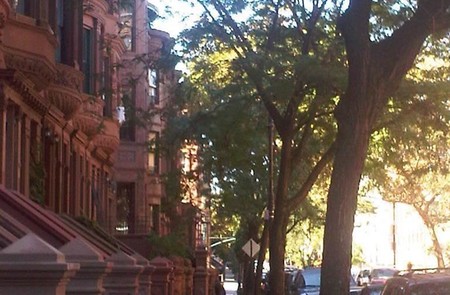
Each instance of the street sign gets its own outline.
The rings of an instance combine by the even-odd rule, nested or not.
[[[260,249],[260,245],[257,243],[252,239],[250,239],[242,248],[242,249],[248,256],[252,258],[258,253]]]

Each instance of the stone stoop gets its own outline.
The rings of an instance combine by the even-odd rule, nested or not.
[[[37,236],[33,232],[28,234],[0,251],[0,294],[14,294],[23,295],[27,294],[40,295],[61,295],[66,294],[66,288],[70,278],[74,277],[76,273],[80,268],[80,264],[66,262],[64,254]]]

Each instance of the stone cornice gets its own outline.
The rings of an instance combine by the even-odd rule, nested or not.
[[[105,23],[106,16],[108,15],[108,11],[109,5],[105,0],[84,0],[83,2],[83,6],[84,14],[92,17],[98,19],[101,23]]]
[[[100,132],[102,127],[103,110],[104,102],[100,99],[90,95],[83,94],[83,99],[82,106],[80,110],[73,119],[73,122],[77,129],[79,129],[90,138],[91,138]]]
[[[48,23],[44,22],[40,24],[37,24],[36,19],[21,14],[17,14],[14,10],[9,15],[7,22],[12,25],[17,27],[26,29],[26,30],[34,32],[35,34],[39,34],[45,36],[45,40],[49,42],[52,46],[56,48],[58,44],[58,42],[54,32],[48,24]]]
[[[0,80],[5,83],[21,95],[26,103],[37,112],[41,115],[45,115],[50,107],[50,103],[46,97],[40,95],[35,89],[32,82],[22,73],[14,69],[0,69]]]
[[[121,39],[118,35],[110,34],[106,34],[105,37],[106,41],[110,43],[113,50],[114,51],[120,56],[122,56],[126,51],[126,47],[124,42],[122,38]]]
[[[33,82],[33,87],[39,91],[46,88],[56,77],[56,70],[45,58],[37,56],[28,56],[24,53],[25,54],[21,54],[18,50],[6,49],[5,47],[4,56],[5,64],[8,69],[13,69],[21,72]]]
[[[47,94],[52,104],[53,104],[64,113],[65,119],[71,119],[76,113],[82,105],[82,95],[81,90],[84,74],[72,67],[62,64],[57,64],[56,68],[57,70],[57,75],[54,82],[50,84],[47,90]]]
[[[102,123],[103,127],[99,134],[96,135],[94,139],[94,144],[97,148],[101,148],[105,153],[110,154],[114,153],[117,150],[120,143],[119,134],[119,125],[117,121],[113,119],[105,118]]]
[[[63,64],[58,64],[56,65],[57,75],[54,82],[58,84],[59,85],[64,86],[70,88],[79,92],[81,92],[83,83],[84,75],[81,71],[78,70],[73,67]]]
[[[56,106],[60,110],[61,110],[67,120],[71,119],[76,112],[77,112],[80,107],[82,103],[81,95],[69,88],[60,86],[55,84],[49,86],[47,91],[47,95],[51,103]]]

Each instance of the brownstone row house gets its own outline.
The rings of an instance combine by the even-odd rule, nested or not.
[[[107,228],[115,225],[109,223],[108,217],[114,215],[113,155],[119,144],[119,127],[115,110],[119,100],[117,73],[111,65],[119,62],[125,48],[122,42],[111,33],[116,31],[117,20],[105,1],[91,1],[89,8],[80,1],[6,1],[0,2],[2,8],[0,66],[2,88],[1,99],[0,138],[2,143],[0,151],[0,182],[8,189],[14,190],[43,204],[54,212],[84,217],[97,221]]]
[[[193,171],[193,167],[186,167],[186,161],[195,161],[195,155],[186,152],[186,148],[176,152],[162,152],[157,143],[165,128],[165,121],[161,112],[167,105],[175,93],[180,74],[164,62],[164,56],[170,49],[171,38],[168,33],[150,28],[150,18],[155,8],[145,0],[133,1],[134,5],[124,7],[120,15],[121,28],[119,34],[125,42],[126,50],[122,57],[122,67],[120,75],[120,82],[124,100],[119,108],[121,125],[120,130],[120,142],[115,165],[117,186],[118,214],[116,231],[121,239],[137,248],[143,246],[142,237],[150,232],[164,236],[176,227],[168,213],[160,209],[171,196],[166,193],[165,180],[172,171]],[[186,238],[185,242],[193,249],[204,243],[208,231],[200,225],[205,223],[206,206],[199,206],[204,203],[197,192],[196,187],[200,182],[196,182],[189,187],[188,192],[195,196],[178,204],[172,210],[185,217],[189,211],[192,216],[190,230],[184,232]]]
[[[146,236],[151,231],[161,236],[170,233],[171,220],[160,208],[167,197],[162,180],[165,174],[181,166],[181,159],[158,154],[157,142],[164,128],[164,120],[158,115],[151,117],[150,124],[143,125],[130,119],[128,106],[133,114],[159,110],[169,102],[178,78],[175,70],[161,70],[156,62],[170,37],[164,32],[153,30],[148,23],[154,8],[143,0],[0,0],[0,294],[136,294],[195,294],[208,291],[207,249],[205,245],[205,207],[189,202],[176,208],[180,214],[187,208],[196,211],[187,229],[186,242],[193,250],[197,265],[194,269],[187,260],[158,257],[150,261],[151,249]]]

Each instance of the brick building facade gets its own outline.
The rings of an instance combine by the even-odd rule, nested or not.
[[[83,290],[84,271],[93,276],[91,269],[93,261],[99,276],[93,279],[92,294],[137,294],[140,287],[146,295],[150,292],[150,272],[155,274],[153,284],[168,294],[176,289],[185,294],[192,294],[193,290],[207,289],[208,274],[203,267],[200,272],[191,270],[184,283],[171,286],[177,273],[185,275],[183,263],[158,259],[151,267],[149,260],[141,256],[143,252],[112,237],[124,227],[127,235],[139,233],[141,241],[151,229],[162,235],[170,231],[170,220],[163,214],[156,214],[165,195],[160,176],[176,165],[173,161],[160,156],[148,145],[155,142],[165,125],[159,116],[153,117],[151,127],[141,128],[129,124],[119,116],[124,96],[131,97],[135,107],[145,110],[164,107],[178,78],[175,71],[159,71],[155,66],[132,64],[139,57],[145,55],[155,62],[169,36],[164,32],[153,30],[148,26],[149,8],[147,1],[89,0],[80,1],[58,0],[0,0],[0,293],[11,288],[10,281],[19,282],[16,288],[28,288],[36,294],[66,294],[66,287],[71,290]],[[27,280],[27,269],[41,269],[43,264],[57,272],[60,280],[46,290],[32,284],[40,280]],[[34,245],[27,250],[43,251],[47,254],[30,253],[30,263],[19,266],[17,256],[25,245]],[[118,204],[123,196],[129,202],[124,220]],[[36,257],[52,260],[37,263]],[[206,268],[204,251],[200,251],[203,263]],[[196,286],[191,285],[195,276],[199,277]],[[130,85],[130,76],[137,82]],[[127,276],[119,275],[125,272],[130,276],[127,283]],[[75,295],[83,291],[70,291]]]
[[[1,77],[0,114],[0,183],[9,189],[14,190],[36,200],[55,212],[84,217],[97,221],[107,228],[113,226],[108,222],[115,213],[113,155],[119,144],[119,126],[115,110],[119,100],[117,72],[111,65],[119,61],[125,49],[122,42],[113,36],[117,25],[117,17],[104,1],[89,1],[89,7],[81,1],[53,1],[47,0],[27,1],[15,0],[11,1],[0,1],[1,19],[0,73]]]

